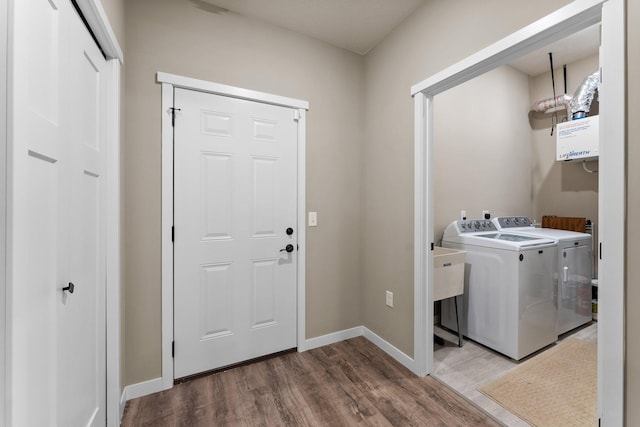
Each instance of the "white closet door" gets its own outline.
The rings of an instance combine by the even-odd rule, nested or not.
[[[106,61],[77,14],[71,9],[65,21],[63,36],[69,37],[63,42],[65,60],[61,68],[64,85],[64,101],[65,139],[63,149],[66,156],[63,187],[66,197],[64,205],[60,206],[61,228],[64,233],[63,265],[67,271],[65,284],[73,283],[74,292],[64,291],[58,305],[58,426],[99,426],[105,424],[106,390],[105,255],[105,122],[105,73]]]
[[[105,62],[69,0],[21,0],[13,2],[13,86],[11,164],[9,175],[11,204],[9,237],[11,246],[10,265],[11,339],[10,411],[12,426],[67,426],[104,425],[106,380],[105,353],[104,192],[103,188],[104,152],[104,82],[101,75]],[[75,286],[74,293],[62,291],[71,281]]]
[[[13,426],[48,425],[57,419],[57,307],[62,297],[63,269],[59,268],[60,245],[59,218],[61,183],[63,124],[60,105],[63,95],[60,80],[60,69],[62,60],[60,40],[62,8],[66,6],[61,0],[43,1],[13,1],[14,30],[13,37],[13,140],[9,150],[13,167],[9,172],[9,184],[11,201],[9,218],[12,226],[8,233],[12,246],[10,252],[10,287],[8,291],[11,308],[11,352],[10,393],[12,397],[9,412]]]
[[[175,270],[174,298],[175,310],[175,374],[177,378],[229,365],[296,346],[297,190],[297,123],[292,109],[194,91],[175,89],[175,107],[180,109],[175,122],[175,184],[174,188],[175,235],[174,248]]]

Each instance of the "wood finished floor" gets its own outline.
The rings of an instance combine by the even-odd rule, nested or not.
[[[170,390],[132,400],[127,403],[121,427],[156,426],[345,426],[357,425],[378,426],[500,426],[497,421],[451,389],[431,377],[419,378],[363,337],[352,339],[301,353],[294,352],[189,381],[175,386]]]

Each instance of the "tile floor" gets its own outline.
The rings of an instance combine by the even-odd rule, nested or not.
[[[481,386],[496,379],[516,367],[525,360],[536,357],[540,352],[534,354],[518,362],[512,360],[479,344],[465,339],[462,349],[457,346],[457,337],[435,327],[436,333],[447,340],[444,345],[434,344],[434,372],[433,376],[454,389],[461,394],[475,403],[501,422],[510,427],[526,427],[531,425],[494,402],[476,389]],[[560,341],[572,336],[588,341],[597,342],[597,323],[594,322],[570,332],[560,337]]]

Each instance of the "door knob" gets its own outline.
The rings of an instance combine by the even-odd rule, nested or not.
[[[75,293],[74,292],[75,285],[71,282],[69,282],[68,286],[62,288],[62,292],[67,291],[71,294]]]
[[[293,252],[294,248],[295,247],[291,244],[289,244],[284,248],[279,251],[282,252],[289,252],[287,253]]]

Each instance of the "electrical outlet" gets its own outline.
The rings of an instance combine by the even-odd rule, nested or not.
[[[386,291],[386,305],[390,307],[393,307],[393,293],[390,291]]]

